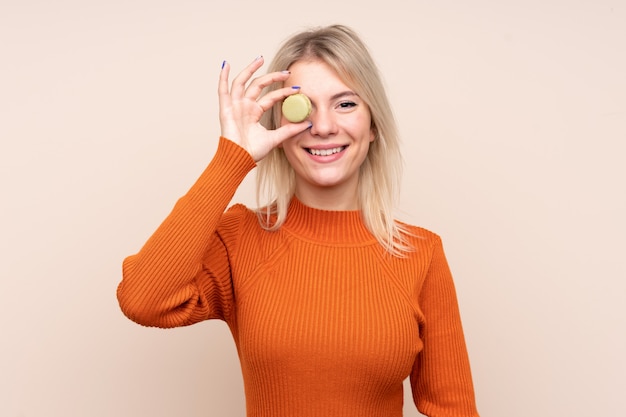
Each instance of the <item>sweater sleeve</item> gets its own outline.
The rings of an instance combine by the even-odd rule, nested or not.
[[[179,199],[171,212],[139,251],[123,260],[122,279],[117,290],[117,297],[122,311],[127,317],[141,325],[168,328],[188,325],[211,318],[225,319],[232,307],[233,298],[228,251],[223,231],[218,232],[218,225],[237,188],[251,169],[255,167],[255,162],[245,150],[227,139],[221,137],[216,154],[199,178],[185,195]],[[231,228],[238,226],[231,221]]]
[[[420,331],[424,350],[418,355],[411,374],[411,382],[413,397],[418,409],[421,413],[430,417],[478,417],[469,362],[454,284],[440,238],[436,236],[429,268],[420,293],[419,302],[424,318]]]

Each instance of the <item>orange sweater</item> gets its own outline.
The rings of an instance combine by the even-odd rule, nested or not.
[[[286,223],[276,233],[262,230],[254,213],[240,204],[226,209],[241,181],[256,163],[237,145],[221,137],[216,155],[201,176],[138,253],[125,259],[117,295],[123,312],[132,320],[145,326],[172,327],[188,325],[207,319],[221,319],[227,322],[234,338],[242,366],[248,417],[401,417],[403,402],[403,380],[410,375],[414,400],[421,413],[434,417],[477,417],[469,365],[453,282],[438,235],[413,226],[415,251],[405,258],[389,256],[365,227],[358,211],[326,211],[313,209],[294,199],[290,205]]]

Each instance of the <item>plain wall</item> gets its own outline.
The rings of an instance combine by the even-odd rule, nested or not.
[[[224,323],[212,321],[176,330],[144,329],[123,317],[115,297],[123,257],[136,252],[212,158],[219,137],[216,90],[220,64],[226,58],[237,72],[258,54],[271,58],[279,43],[294,32],[312,25],[344,22],[362,34],[380,66],[401,130],[406,164],[400,217],[441,234],[456,281],[480,410],[483,417],[625,416],[626,333],[625,281],[626,191],[626,4],[620,0],[432,1],[251,1],[134,0],[0,1],[0,211],[0,310],[0,417],[169,417],[244,416],[243,388],[234,345]],[[237,201],[254,204],[252,173],[235,196]],[[405,416],[418,416],[408,394]]]

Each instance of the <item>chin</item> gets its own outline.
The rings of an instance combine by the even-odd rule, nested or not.
[[[322,178],[312,179],[311,183],[321,188],[330,188],[334,187],[339,186],[346,182],[345,179],[341,178],[331,178],[325,177],[327,178]]]

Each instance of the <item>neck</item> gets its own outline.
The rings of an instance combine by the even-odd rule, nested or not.
[[[350,211],[359,209],[357,194],[355,189],[350,192],[342,187],[297,187],[295,193],[296,197],[304,204],[309,207],[323,210],[338,211]]]
[[[376,245],[379,243],[366,226],[359,210],[328,210],[313,208],[304,204],[296,197],[291,200],[287,217],[283,227],[291,233],[303,239],[325,244],[359,245],[368,244]]]

